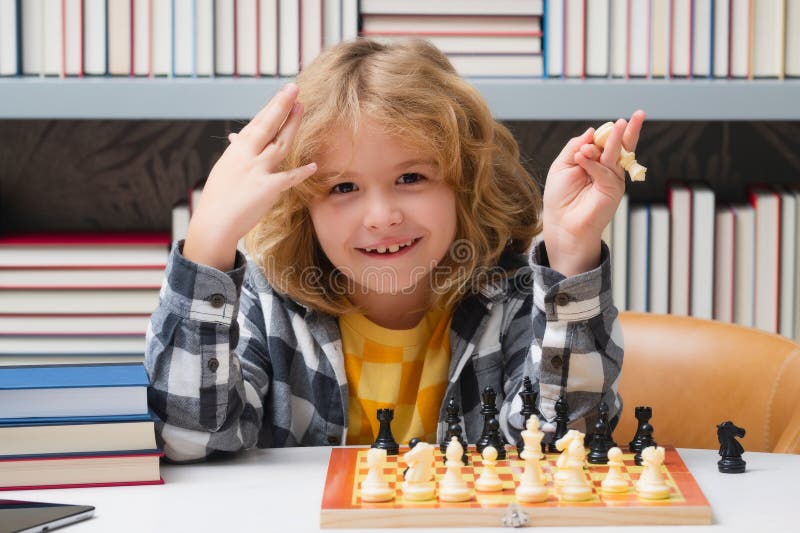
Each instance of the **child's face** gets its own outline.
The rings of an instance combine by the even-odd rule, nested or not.
[[[325,178],[342,172],[342,176],[324,181],[326,193],[313,201],[309,208],[317,237],[328,259],[355,283],[355,289],[368,292],[410,294],[419,280],[427,280],[431,270],[446,254],[456,234],[456,201],[454,191],[445,182],[436,164],[418,151],[405,146],[396,139],[385,134],[369,120],[364,120],[351,145],[349,131],[341,130],[333,133],[324,153],[315,159],[320,169],[316,175]],[[386,248],[387,253],[381,254],[367,249]],[[395,245],[412,244],[393,253]]]

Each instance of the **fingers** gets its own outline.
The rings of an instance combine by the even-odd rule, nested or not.
[[[272,141],[292,109],[298,93],[297,85],[290,83],[275,95],[238,134],[238,139],[254,153],[260,153],[268,143]]]
[[[638,143],[641,130],[647,114],[642,110],[638,110],[633,113],[623,136],[623,146],[629,151],[634,152]]]
[[[580,152],[575,155],[576,164],[580,166],[595,182],[606,184],[625,183],[625,176],[624,171],[618,172],[610,168],[599,161],[590,159],[586,157]]]
[[[236,133],[231,133],[228,135],[228,139],[229,143],[233,143],[238,136],[238,134]]]
[[[286,156],[296,134],[300,124],[302,113],[302,107],[299,102],[295,102],[283,126],[270,143],[268,143],[258,158],[262,159],[267,169],[271,170],[277,167]]]
[[[267,182],[272,186],[277,187],[279,191],[284,191],[304,181],[311,176],[317,171],[317,164],[312,162],[306,165],[270,175]]]
[[[620,153],[620,149],[622,142],[622,138],[628,123],[623,119],[619,119],[615,123],[609,135],[603,150],[603,154],[600,158],[600,163],[611,169],[622,168],[619,164]]]
[[[570,139],[555,160],[570,164],[574,164],[574,158],[576,153],[582,146],[592,142],[594,132],[594,128],[588,128],[582,135]]]

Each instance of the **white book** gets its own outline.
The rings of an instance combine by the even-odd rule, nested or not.
[[[154,421],[105,421],[101,423],[52,423],[0,425],[0,456],[80,453],[95,454],[98,450],[123,452],[138,449],[144,450],[157,448],[154,426]]]
[[[729,74],[729,58],[730,48],[729,44],[730,26],[730,0],[714,0],[714,15],[713,26],[714,38],[713,45],[714,49],[713,58],[713,76],[719,78],[727,78]]]
[[[448,58],[459,75],[467,77],[494,77],[498,76],[519,77],[541,77],[543,73],[543,63],[541,54],[517,55],[466,54],[452,55]]]
[[[457,16],[377,15],[367,15],[363,17],[362,34],[366,36],[377,34],[427,35],[434,34],[505,34],[514,33],[534,36],[541,31],[541,21],[539,17],[494,17],[488,18]]]
[[[731,0],[730,48],[730,76],[737,78],[744,78],[749,76],[750,72],[751,32],[751,22],[750,17],[752,0]]]
[[[194,72],[194,19],[193,14],[194,8],[194,4],[193,0],[172,0],[173,4],[173,15],[172,50],[173,54],[171,67],[173,76],[192,76]],[[248,0],[239,0],[240,3]]]
[[[401,2],[394,0],[361,0],[360,9],[362,14],[416,14],[439,15],[445,14],[456,15],[542,15],[543,0],[494,0],[488,3],[484,0],[405,0]]]
[[[605,77],[609,75],[610,40],[609,36],[610,16],[610,7],[609,0],[595,0],[587,3],[586,12],[586,75],[593,77]]]
[[[105,355],[122,354],[142,357],[145,349],[146,339],[145,335],[127,336],[101,335],[77,335],[43,336],[28,335],[24,336],[4,336],[0,345],[0,356],[17,356],[25,354],[31,355],[36,354],[47,356],[60,355],[85,355],[90,354]]]
[[[786,0],[786,29],[785,52],[785,76],[800,77],[800,0]]]
[[[711,75],[712,61],[712,27],[713,23],[712,18],[712,4],[713,0],[693,0],[694,14],[693,12],[692,63],[692,72],[693,76],[702,77],[708,77]]]
[[[650,35],[649,31],[650,21],[650,6],[648,0],[632,1],[629,7],[630,24],[629,31],[629,48],[628,52],[629,56],[628,73],[630,77],[646,77],[649,73],[650,45]]]
[[[152,72],[154,76],[172,76],[172,70],[173,25],[172,18],[173,12],[171,2],[163,1],[153,1],[151,5],[152,13]]]
[[[674,184],[668,188],[670,217],[670,314],[686,316],[690,314],[691,267],[692,201],[691,191],[683,184]]]
[[[43,289],[16,289],[7,291],[0,303],[0,314],[51,314],[55,313],[72,314],[128,314],[152,312],[158,304],[158,289],[129,289],[120,290],[68,289],[61,290]]]
[[[547,56],[547,77],[563,77],[564,57],[564,0],[545,0],[547,4],[546,30],[543,35],[546,41],[545,52]]]
[[[669,249],[670,243],[669,238],[670,232],[669,209],[664,205],[650,205],[650,211],[649,266],[648,311],[654,313],[667,314],[669,310]]]
[[[159,267],[145,268],[52,268],[0,268],[0,290],[15,288],[108,288],[117,287],[159,288],[164,277],[164,269]]]
[[[618,77],[622,78],[627,76],[629,24],[628,23],[628,0],[611,0],[611,21],[610,25],[611,39],[611,72],[613,77]]]
[[[215,0],[215,74],[225,76],[233,76],[236,67],[235,60],[235,34],[234,29],[235,23],[234,0]]]
[[[342,41],[342,10],[340,0],[323,0],[323,16],[324,20],[323,25],[323,47],[327,48]]]
[[[300,0],[279,0],[279,46],[278,71],[280,76],[293,76],[298,73],[300,64]]]
[[[6,336],[43,335],[123,335],[140,337],[145,336],[150,318],[148,314],[133,315],[42,315],[26,316],[0,315],[0,335]]]
[[[236,74],[240,76],[252,77],[258,74],[258,20],[257,13],[258,9],[257,0],[239,0],[235,3],[236,15]]]
[[[532,54],[541,53],[541,39],[529,36],[505,35],[418,35],[417,37],[430,42],[445,54]],[[388,35],[370,34],[370,38],[380,42],[391,43],[407,40],[407,36],[394,34]]]
[[[278,37],[279,33],[278,22],[278,5],[277,0],[259,0],[259,15],[260,19],[259,26],[259,70],[261,75],[274,76],[278,74]],[[336,2],[338,11],[338,0]]]
[[[754,327],[755,275],[755,209],[750,205],[738,205],[733,208],[735,216],[735,236],[734,251],[735,255],[734,278],[734,322],[743,326]]]
[[[564,76],[576,78],[584,76],[585,72],[585,37],[584,33],[585,23],[585,4],[584,0],[564,0],[565,4],[565,8],[564,18],[565,22],[564,27],[565,36],[564,41]]]
[[[138,246],[109,244],[84,246],[72,244],[18,245],[4,243],[0,248],[0,263],[5,268],[42,268],[90,266],[94,267],[107,266],[166,266],[169,252],[167,244],[150,246]]]
[[[342,20],[342,40],[347,41],[352,40],[358,37],[359,12],[358,11],[358,0],[341,0]]]
[[[17,75],[18,71],[17,15],[17,0],[0,0],[0,76],[8,76]]]
[[[8,355],[0,354],[0,366],[24,366],[57,365],[92,364],[121,363],[144,363],[144,355],[101,355],[97,354],[75,355],[43,355],[39,354],[17,355]]]
[[[650,215],[649,205],[637,205],[630,208],[629,227],[628,280],[628,311],[648,312],[649,259]]]
[[[780,264],[780,286],[781,290],[779,298],[780,303],[779,320],[779,333],[790,338],[794,338],[795,320],[795,315],[798,311],[795,307],[795,296],[797,289],[797,266],[796,259],[797,233],[797,215],[798,211],[795,194],[789,190],[782,190],[780,194],[781,198],[781,227],[780,231],[781,241]]]
[[[758,188],[751,191],[751,203],[755,209],[755,285],[754,318],[755,327],[764,330],[775,333],[779,332],[780,253],[781,201],[780,196],[772,190]]]
[[[214,75],[214,0],[195,0],[195,35],[194,50],[195,64],[194,69],[197,76],[209,77]]]
[[[151,0],[133,0],[133,73],[137,76],[149,76],[151,72],[151,35],[152,11]]]
[[[713,315],[714,259],[715,196],[713,190],[703,185],[694,185],[692,189],[692,236],[691,283],[691,315],[699,318],[712,319]]]
[[[730,323],[734,322],[735,267],[736,262],[735,249],[736,238],[735,227],[735,211],[729,206],[722,206],[717,208],[715,218],[715,239],[714,260],[715,264],[714,279],[714,320]]]
[[[82,0],[64,0],[64,12],[63,16],[64,32],[64,43],[63,74],[71,76],[78,76],[83,74],[82,70],[83,56],[83,25]]]
[[[772,77],[782,77],[784,65],[783,61],[784,57],[783,53],[785,44],[784,39],[785,34],[783,30],[785,21],[784,0],[760,0],[753,2],[753,26],[752,75],[759,78]]]
[[[673,0],[673,7],[671,49],[671,58],[670,75],[680,77],[688,77],[691,71],[692,21],[692,0]]]
[[[612,274],[612,290],[614,303],[618,310],[627,310],[628,252],[628,236],[629,198],[626,193],[621,199],[612,221],[612,238],[614,249],[614,254],[611,258]]]
[[[668,74],[671,23],[670,18],[670,5],[669,0],[651,0],[651,13],[650,22],[651,24],[650,77],[665,78]]]
[[[44,75],[53,76],[61,75],[62,63],[63,39],[63,28],[62,23],[63,17],[62,4],[61,0],[43,0],[44,4],[43,47],[42,70]]]
[[[190,210],[188,204],[181,204],[173,207],[171,211],[171,233],[173,242],[181,239],[185,239],[190,219]]]
[[[106,0],[84,0],[84,72],[88,75],[105,75],[107,59],[106,38],[107,23]]]
[[[44,71],[44,4],[43,0],[29,0],[21,4],[22,10],[22,73],[28,75],[43,75]]]
[[[130,0],[116,0],[107,4],[107,10],[108,32],[107,36],[108,56],[108,72],[112,75],[126,76],[131,74],[132,69],[131,58],[131,35],[132,25]]]

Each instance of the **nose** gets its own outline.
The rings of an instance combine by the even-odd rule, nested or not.
[[[372,230],[379,230],[393,226],[401,223],[403,219],[402,211],[398,203],[391,193],[377,192],[369,197],[365,208],[364,223],[365,227]]]

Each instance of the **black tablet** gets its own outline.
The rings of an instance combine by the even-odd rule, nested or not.
[[[90,506],[10,500],[0,500],[0,533],[12,533],[45,532],[82,520],[89,518],[93,515],[95,507]]]

